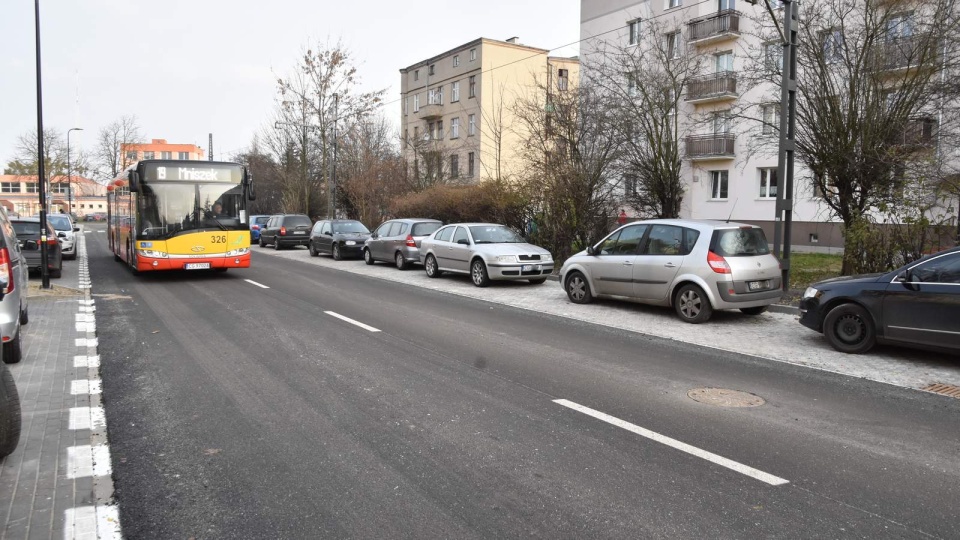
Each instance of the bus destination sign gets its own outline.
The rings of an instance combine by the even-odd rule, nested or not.
[[[241,166],[236,165],[209,165],[201,166],[190,164],[179,165],[167,164],[145,164],[145,181],[183,181],[240,183],[242,174]]]

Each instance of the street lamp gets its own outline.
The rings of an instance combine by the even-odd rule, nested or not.
[[[37,104],[38,166],[38,180],[39,188],[41,241],[40,245],[41,255],[41,288],[50,289],[50,278],[48,266],[47,237],[48,230],[46,217],[45,168],[44,163],[42,97],[41,57],[40,24],[40,13],[39,0],[35,0],[35,41]]]
[[[72,215],[73,211],[72,192],[72,180],[70,154],[70,133],[73,131],[80,131],[84,128],[74,127],[67,130],[67,171],[68,181],[67,185],[68,195],[68,207],[67,214]]]

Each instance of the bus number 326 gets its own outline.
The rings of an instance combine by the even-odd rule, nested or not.
[[[211,237],[211,239],[212,243],[217,244],[222,244],[227,242],[227,236],[225,235],[215,235]]]

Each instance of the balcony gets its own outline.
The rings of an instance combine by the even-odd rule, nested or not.
[[[896,131],[893,136],[891,141],[894,146],[902,150],[909,152],[920,152],[926,150],[931,150],[936,147],[937,141],[938,121],[932,118],[909,119],[904,125],[903,128]]]
[[[685,100],[691,103],[710,103],[730,100],[738,98],[737,89],[737,78],[734,72],[727,71],[693,79],[688,82]]]
[[[727,9],[708,16],[697,18],[688,22],[688,42],[692,44],[704,45],[738,37],[740,33],[739,25],[740,19],[740,13],[735,10]]]
[[[734,148],[736,135],[728,133],[718,133],[716,134],[687,136],[685,140],[686,146],[686,157],[694,161],[717,160],[733,159],[735,156]]]
[[[432,120],[442,118],[443,108],[442,104],[426,104],[428,105],[421,106],[417,114],[424,120]]]
[[[872,59],[877,71],[899,71],[917,67],[921,62],[931,67],[935,67],[939,57],[939,48],[933,36],[929,35],[916,35],[879,44],[873,51]]]

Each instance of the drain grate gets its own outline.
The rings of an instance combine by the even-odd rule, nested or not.
[[[705,404],[720,407],[756,407],[765,404],[765,400],[758,396],[746,392],[728,389],[716,388],[698,388],[688,391],[687,396],[695,401]]]
[[[959,399],[960,399],[960,386],[951,385],[945,384],[935,383],[921,389],[922,390]]]

